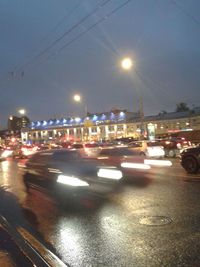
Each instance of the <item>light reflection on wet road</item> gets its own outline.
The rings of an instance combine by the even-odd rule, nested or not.
[[[78,207],[69,204],[65,208],[46,195],[38,191],[31,189],[31,193],[27,196],[16,162],[6,161],[0,163],[0,186],[5,187],[18,198],[22,207],[32,212],[24,214],[24,218],[28,220],[43,236],[46,241],[52,244],[64,262],[68,263],[72,266],[155,266],[200,266],[200,256],[198,252],[200,248],[200,202],[199,198],[200,192],[199,176],[186,175],[175,159],[173,167],[160,169],[155,167],[148,176],[136,178],[122,185],[122,191],[111,195],[104,199],[95,199],[87,196]],[[140,220],[149,216],[165,216],[173,221],[169,224],[158,226],[151,226],[140,224]],[[8,210],[5,214],[9,214]]]

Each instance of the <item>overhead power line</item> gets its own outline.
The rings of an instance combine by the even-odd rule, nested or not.
[[[101,23],[115,13],[120,9],[124,7],[124,6],[128,4],[128,2],[133,1],[131,0],[127,0],[127,1],[121,4],[121,5],[114,9],[102,18],[98,20],[95,24],[92,25],[84,31],[82,32],[73,39],[72,40],[68,42],[58,50],[57,49],[57,53],[61,51],[67,47],[72,43],[77,40],[85,34],[91,30],[99,24]]]
[[[117,6],[116,8],[112,10],[108,13],[102,18],[101,18],[96,22],[88,28],[69,41],[63,46],[57,50],[57,51],[52,54],[51,54],[47,57],[41,62],[38,64],[37,65],[37,66],[40,65],[54,56],[58,55],[61,51],[65,49],[69,46],[74,42],[79,39],[85,34],[92,30],[94,28],[99,24],[101,23],[117,12],[119,10],[125,6],[130,2],[133,0],[128,0],[122,3],[122,4]]]
[[[39,42],[40,45],[52,35],[53,35],[62,24],[66,23],[69,19],[76,11],[79,7],[80,6],[82,1],[80,0],[79,1],[79,2],[62,17],[56,24],[53,28],[49,30],[49,31]],[[14,79],[18,79],[16,80],[23,78],[24,74],[24,70],[21,68],[25,66],[25,64],[20,63],[15,66],[12,70],[10,66],[9,70],[5,74],[5,72],[1,74],[0,79],[0,81],[3,81],[7,76],[8,80],[9,78]],[[29,53],[32,54],[33,54],[37,52],[38,50],[39,49],[33,51]],[[29,60],[33,60],[31,56]],[[28,62],[27,59],[26,62]]]
[[[188,17],[194,21],[192,22],[195,22],[199,27],[200,23],[200,19],[197,18],[190,13],[185,9],[178,3],[177,2],[176,0],[171,0],[174,5],[179,9]]]
[[[17,69],[22,69],[29,65],[31,65],[33,62],[41,57],[53,47],[68,35],[77,28],[90,17],[96,13],[99,9],[103,7],[111,1],[113,0],[104,0],[99,4],[90,12],[76,23],[66,31],[59,37],[55,40],[49,45],[47,47],[37,54],[29,61]]]

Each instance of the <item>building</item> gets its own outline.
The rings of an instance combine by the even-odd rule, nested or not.
[[[122,137],[132,137],[137,139],[141,137],[141,132],[143,129],[143,137],[148,137],[148,126],[152,125],[156,136],[160,136],[167,134],[175,133],[185,131],[200,130],[200,108],[196,108],[191,111],[178,112],[162,113],[152,116],[144,116],[141,121],[140,113],[129,112],[125,110],[113,110],[110,112],[94,114],[90,114],[90,116],[84,118],[72,117],[57,119],[52,119],[41,121],[37,121],[31,122],[29,128],[22,129],[21,137],[23,142],[40,143],[57,142],[65,142],[70,141],[74,142],[87,141],[95,141],[110,140]]]
[[[27,127],[29,124],[30,126],[30,121],[28,117],[24,116],[20,117],[14,116],[10,116],[8,120],[8,131],[12,131],[14,132],[21,131],[21,129]]]

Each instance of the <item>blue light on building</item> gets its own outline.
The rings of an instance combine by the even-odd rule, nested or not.
[[[119,114],[119,120],[124,120],[126,116],[125,112],[121,111]]]
[[[110,119],[113,120],[115,119],[115,114],[112,112],[110,116]]]
[[[104,114],[103,113],[100,119],[104,121],[105,119],[106,121],[106,115]]]
[[[98,116],[97,115],[93,115],[92,121],[94,121],[94,122],[98,120]]]

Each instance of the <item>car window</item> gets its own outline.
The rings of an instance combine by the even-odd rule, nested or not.
[[[147,142],[147,146],[151,147],[156,146],[160,146],[160,143],[158,142]]]
[[[45,163],[46,163],[51,159],[52,155],[52,153],[38,153],[34,155],[30,158],[29,162]]]
[[[83,145],[81,144],[73,144],[72,148],[79,149],[83,148]]]
[[[142,147],[142,143],[140,142],[132,142],[134,143],[129,143],[129,147],[133,147],[137,148],[138,147]]]
[[[104,149],[100,151],[99,155],[102,156],[108,156],[112,153],[111,152],[110,150],[112,149]]]
[[[91,144],[85,144],[84,147],[87,148],[94,148],[98,147],[98,144],[93,143]]]
[[[121,148],[119,149],[113,149],[112,153],[114,154],[112,155],[125,156],[132,156],[137,154],[138,153],[134,151],[127,148]]]
[[[62,151],[58,153],[54,153],[53,156],[53,160],[60,161],[70,161],[74,160],[81,159],[81,158],[80,154],[76,151]]]

